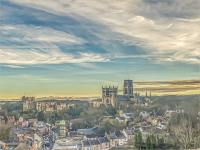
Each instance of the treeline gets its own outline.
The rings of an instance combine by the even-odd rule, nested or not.
[[[170,145],[166,143],[165,143],[163,138],[160,138],[160,139],[154,135],[148,135],[145,141],[144,140],[142,137],[142,133],[141,132],[137,132],[139,133],[135,134],[135,138],[134,136],[135,141],[134,145],[136,149],[140,149],[141,150],[141,149],[152,150],[157,148],[162,149],[167,149],[171,147],[171,145]]]

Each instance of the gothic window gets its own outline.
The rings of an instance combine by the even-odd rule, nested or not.
[[[132,93],[131,89],[132,91],[131,87],[129,90],[129,94],[133,94]]]
[[[127,88],[125,88],[125,94],[127,94]]]
[[[109,91],[106,91],[106,95],[109,95]]]
[[[109,99],[106,99],[106,103],[109,103]]]

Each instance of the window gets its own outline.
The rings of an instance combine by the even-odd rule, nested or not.
[[[109,95],[109,91],[106,91],[106,95]]]
[[[132,89],[130,87],[129,91],[129,94],[132,94]]]
[[[127,94],[127,88],[125,88],[125,94]]]
[[[98,145],[95,147],[98,148]]]
[[[107,142],[106,145],[107,147]]]
[[[106,99],[106,103],[109,103],[109,99]]]
[[[112,141],[113,143],[113,138]]]
[[[89,150],[89,147],[86,149]]]

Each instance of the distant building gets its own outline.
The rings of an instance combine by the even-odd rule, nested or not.
[[[35,108],[35,97],[27,97],[23,96],[22,98],[23,106],[23,111],[27,111]]]
[[[75,104],[68,104],[68,108],[72,107],[73,109],[75,106]]]
[[[7,116],[7,123],[14,123],[15,121],[15,117],[13,116]]]
[[[62,137],[66,137],[66,128],[65,121],[63,119],[61,122],[60,120],[59,129],[59,136]]]
[[[89,101],[90,105],[94,107],[99,107],[102,103],[102,99],[95,99],[97,100],[93,100]]]
[[[66,103],[57,103],[57,110],[62,110],[66,107]]]
[[[55,100],[57,101],[53,100],[55,101],[51,100],[46,100],[42,101],[37,101],[36,105],[36,109],[39,111],[44,111],[51,112],[55,111],[62,110],[65,108],[66,108],[66,103],[61,101]]]

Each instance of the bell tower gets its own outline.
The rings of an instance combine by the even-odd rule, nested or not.
[[[124,84],[123,95],[128,96],[128,97],[133,96],[133,81],[131,80],[124,80]]]

